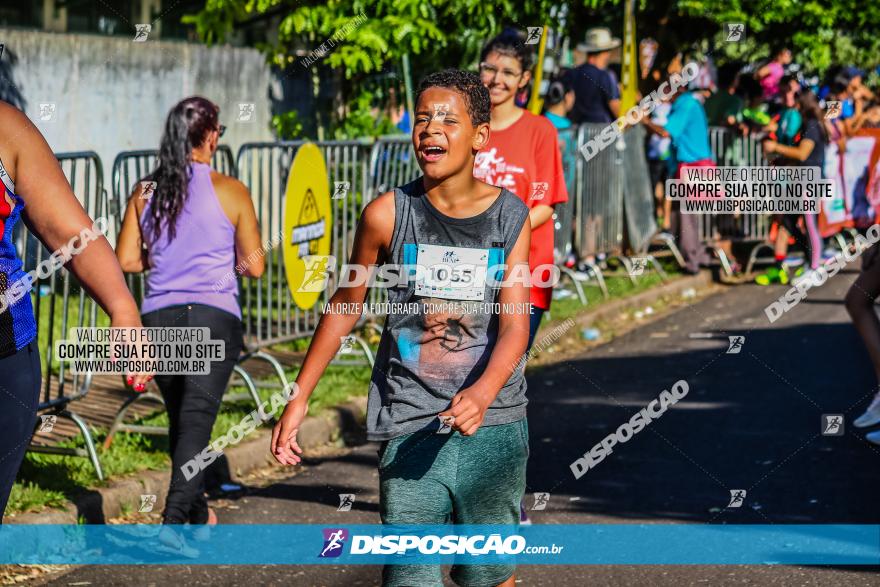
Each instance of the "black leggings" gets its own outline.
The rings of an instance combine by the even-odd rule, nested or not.
[[[162,394],[169,419],[169,438],[172,461],[172,475],[163,517],[163,523],[178,524],[186,523],[203,524],[208,521],[208,506],[205,494],[204,471],[200,471],[188,481],[181,467],[207,447],[228,381],[243,347],[241,321],[230,313],[205,305],[193,304],[165,308],[142,315],[145,327],[208,327],[214,340],[223,340],[225,344],[225,359],[221,362],[213,362],[208,375],[162,375],[155,377]]]
[[[0,524],[14,482],[29,442],[34,432],[41,379],[40,354],[35,340],[13,354],[0,359]]]

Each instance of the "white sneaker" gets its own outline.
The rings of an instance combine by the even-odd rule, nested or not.
[[[812,280],[812,275],[820,273],[815,269],[810,269],[808,268],[800,275],[796,277],[791,281],[792,285],[796,286],[802,283]]]
[[[853,421],[853,426],[860,428],[866,428],[874,425],[880,422],[880,393],[873,400],[867,409],[865,413],[860,416]]]

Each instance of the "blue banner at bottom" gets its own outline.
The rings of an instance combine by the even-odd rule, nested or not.
[[[315,525],[221,525],[210,527],[136,525],[0,525],[0,564],[250,564],[254,565],[275,564],[445,564],[606,565],[620,564],[689,565],[795,564],[808,565],[880,565],[880,525],[740,525],[626,524],[614,525],[451,526]]]

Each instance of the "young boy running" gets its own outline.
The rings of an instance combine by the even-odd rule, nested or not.
[[[408,308],[387,317],[370,386],[367,419],[368,439],[381,442],[379,457],[381,517],[384,524],[517,524],[525,483],[528,442],[524,371],[512,367],[525,351],[529,330],[529,293],[527,277],[530,234],[527,206],[512,193],[473,178],[474,157],[489,141],[490,95],[476,74],[453,70],[430,74],[419,87],[412,139],[422,178],[378,197],[365,207],[357,228],[350,265],[419,267],[388,290],[390,308]],[[280,463],[293,465],[302,461],[296,435],[306,413],[308,399],[322,373],[358,320],[359,313],[330,313],[323,314],[296,381],[300,389],[273,430],[272,453]],[[514,565],[462,565],[453,567],[452,579],[461,586],[514,585]],[[442,585],[440,566],[385,566],[383,586]],[[330,300],[330,307],[349,308],[365,302],[366,283],[340,287]]]

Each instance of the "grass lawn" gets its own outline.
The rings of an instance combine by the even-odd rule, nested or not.
[[[61,507],[67,499],[87,489],[108,484],[98,481],[89,459],[37,453],[27,453],[7,506],[7,513],[41,510],[45,507]],[[102,444],[107,432],[103,430],[92,430],[106,479],[114,479],[145,470],[160,470],[170,466],[167,437],[128,433],[118,433],[109,449],[104,450]],[[367,395],[371,370],[366,366],[330,366],[314,392],[310,402],[310,415],[316,415],[353,397]],[[251,401],[224,402],[212,432],[212,439],[221,436],[256,408]],[[141,424],[167,426],[167,415],[163,412],[139,420]],[[85,447],[82,438],[78,437],[65,442],[62,446]],[[258,390],[262,399],[268,400],[275,390],[267,388]],[[243,392],[245,388],[231,387],[226,394]],[[296,371],[286,371],[289,380],[293,380]],[[267,428],[273,423],[265,422],[262,427]]]

